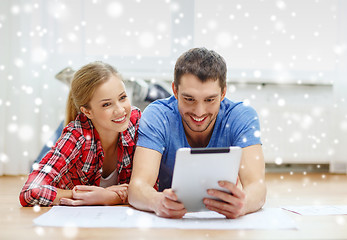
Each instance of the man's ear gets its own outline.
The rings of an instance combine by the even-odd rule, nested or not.
[[[172,87],[173,93],[176,99],[178,99],[178,93],[176,92],[178,92],[176,87],[173,81],[172,83]]]
[[[86,115],[89,119],[92,119],[92,115],[93,116],[90,109],[86,108],[82,106],[80,107],[80,111]]]
[[[227,87],[228,86],[225,86],[222,92],[221,99],[221,101],[223,101],[226,95]]]

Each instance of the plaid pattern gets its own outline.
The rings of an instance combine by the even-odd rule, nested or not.
[[[99,136],[91,121],[82,113],[77,116],[76,120],[68,124],[65,128],[60,138],[52,148],[40,162],[37,168],[30,173],[27,180],[20,193],[20,203],[24,206],[32,206],[37,204],[44,206],[51,206],[57,194],[57,188],[64,189],[71,189],[77,185],[94,185],[99,186],[100,182],[101,172],[104,155]],[[140,110],[135,107],[132,107],[131,115],[129,125],[127,130],[120,134],[120,139],[118,142],[118,160],[117,164],[118,174],[118,184],[129,183],[132,170],[132,161],[138,136],[137,132],[141,115]]]

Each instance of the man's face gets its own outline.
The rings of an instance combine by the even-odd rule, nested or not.
[[[178,101],[178,108],[181,115],[186,133],[190,134],[199,133],[204,133],[209,134],[212,130],[218,114],[220,106],[220,103],[224,98],[226,91],[226,87],[222,93],[222,91],[218,81],[213,80],[209,80],[203,83],[195,76],[191,74],[186,74],[181,77],[180,83],[177,90],[173,84],[173,91],[175,96]]]

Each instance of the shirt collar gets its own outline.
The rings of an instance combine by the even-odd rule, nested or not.
[[[123,146],[134,146],[135,144],[135,129],[133,125],[130,120],[128,129],[123,132],[120,134],[121,142]]]

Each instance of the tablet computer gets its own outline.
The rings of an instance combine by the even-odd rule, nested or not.
[[[242,151],[241,147],[227,147],[223,148],[181,148],[177,150],[172,182],[172,188],[177,195],[179,201],[183,203],[186,209],[190,212],[206,210],[203,200],[205,198],[214,198],[207,194],[207,189],[218,189],[223,191],[227,190],[218,186],[218,181],[222,180],[226,180],[236,184],[238,175]]]

